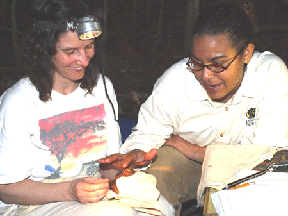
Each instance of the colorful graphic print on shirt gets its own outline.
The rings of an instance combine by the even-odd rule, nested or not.
[[[104,107],[104,103],[100,105],[83,109],[59,114],[39,121],[40,131],[40,136],[42,143],[50,149],[51,153],[49,162],[44,169],[52,174],[49,178],[68,177],[77,176],[86,172],[87,175],[92,176],[97,172],[98,167],[95,161],[100,158],[106,156],[106,145],[107,141],[106,130],[106,113]]]

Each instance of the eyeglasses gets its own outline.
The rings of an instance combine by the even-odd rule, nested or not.
[[[228,69],[228,68],[234,61],[242,51],[245,47],[242,47],[235,57],[229,62],[227,66],[225,66],[218,64],[213,64],[205,65],[201,63],[193,61],[192,56],[189,58],[187,63],[186,64],[191,70],[196,71],[200,71],[204,69],[205,67],[211,71],[215,73],[220,73]]]

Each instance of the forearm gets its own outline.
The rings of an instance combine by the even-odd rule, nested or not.
[[[72,197],[69,194],[70,186],[70,182],[52,183],[47,183],[39,182],[27,179],[20,182],[9,184],[0,184],[0,200],[5,203],[8,204],[34,205],[38,205],[55,202],[66,201],[71,201]]]
[[[196,144],[192,144],[189,142],[178,136],[173,135],[173,136],[166,141],[164,145],[167,145],[172,147],[176,149],[188,158],[202,163],[204,160],[205,153],[206,149],[206,146],[202,147]]]

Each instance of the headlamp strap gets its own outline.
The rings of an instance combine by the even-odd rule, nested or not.
[[[50,21],[37,20],[33,19],[33,26],[34,28],[43,29],[59,29],[69,31],[77,31],[77,34],[80,40],[85,40],[97,37],[102,33],[102,29],[100,24],[98,21],[97,17],[96,17],[92,15],[88,15],[79,19],[75,20],[66,21],[66,23],[60,24]]]
[[[33,26],[36,28],[43,29],[67,29],[67,23],[62,24],[58,24],[54,22],[50,21],[45,21],[35,20],[34,18],[33,22]]]

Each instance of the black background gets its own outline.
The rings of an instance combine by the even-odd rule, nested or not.
[[[106,44],[102,49],[106,74],[113,82],[119,103],[119,116],[136,119],[140,103],[143,103],[151,92],[154,84],[159,76],[170,66],[185,57],[189,56],[184,46],[185,20],[185,16],[187,4],[187,0],[88,0],[90,7],[96,10],[101,9],[105,12],[105,1],[107,4],[107,19],[105,33],[101,37],[105,37]],[[258,27],[258,31],[255,39],[256,50],[261,51],[268,50],[280,56],[288,64],[288,0],[252,0],[252,4],[255,10],[256,23]],[[0,0],[1,7],[0,34],[0,93],[15,82],[19,77],[18,71],[15,68],[17,53],[13,52],[11,12],[11,6],[14,0]],[[18,39],[21,39],[21,33],[31,24],[31,20],[27,10],[29,4],[29,0],[16,1],[16,15]],[[204,5],[209,4],[209,0],[201,0],[200,8]],[[162,12],[161,22],[159,25],[159,17]]]

